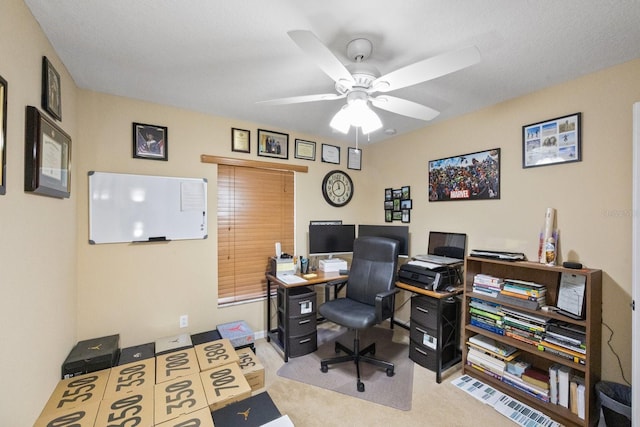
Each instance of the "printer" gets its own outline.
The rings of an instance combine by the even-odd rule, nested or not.
[[[398,279],[403,282],[408,284],[428,290],[437,291],[445,288],[456,283],[456,274],[455,267],[435,265],[425,262],[417,260],[413,260],[404,264],[399,268],[398,275]]]

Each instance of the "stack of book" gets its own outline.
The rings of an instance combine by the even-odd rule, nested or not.
[[[489,375],[501,380],[506,373],[506,364],[518,356],[519,352],[516,348],[503,343],[498,342],[491,338],[479,334],[469,338],[467,342],[468,347],[467,358],[467,363],[473,367]]]
[[[548,324],[543,337],[538,344],[538,349],[572,361],[584,365],[586,364],[586,333],[585,328],[578,325],[572,325],[564,322],[554,321]]]
[[[470,324],[500,335],[504,335],[502,307],[498,304],[475,298],[471,298],[469,304]]]
[[[543,338],[549,319],[502,306],[502,310],[503,314],[504,334],[510,337],[526,343],[537,346]]]
[[[549,367],[550,403],[557,404],[567,408],[584,420],[585,414],[585,388],[584,377],[577,374],[570,368],[566,366],[558,364],[554,364]]]
[[[501,290],[504,282],[502,278],[495,277],[490,275],[482,274],[476,274],[474,277],[473,288],[473,292],[492,297],[497,297]]]
[[[542,306],[546,305],[546,286],[532,282],[513,279],[505,279],[504,283],[497,297],[498,300],[516,306],[533,310],[539,310]]]
[[[545,402],[550,402],[550,393],[548,380],[547,382],[537,381],[534,385],[533,378],[524,374],[519,377],[506,371],[501,381],[529,395]],[[534,368],[529,368],[528,371],[532,369]]]

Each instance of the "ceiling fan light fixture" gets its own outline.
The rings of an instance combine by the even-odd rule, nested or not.
[[[360,127],[365,135],[382,128],[382,122],[378,115],[370,108],[366,99],[355,98],[357,99],[350,99],[347,105],[343,106],[334,116],[329,125],[334,129],[344,134],[348,133],[350,126]]]
[[[351,125],[349,118],[348,112],[346,110],[349,105],[345,105],[335,114],[330,123],[331,128],[335,130],[344,134],[347,134]]]

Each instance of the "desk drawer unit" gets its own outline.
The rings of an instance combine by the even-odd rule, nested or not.
[[[292,337],[306,335],[316,331],[317,323],[317,318],[315,312],[310,315],[294,317],[290,317],[287,322],[289,336]]]
[[[438,301],[434,298],[423,296],[413,296],[411,299],[411,323],[416,322],[429,328],[436,329],[438,324]]]
[[[280,309],[284,309],[286,303],[288,311],[288,317],[296,317],[313,313],[316,311],[316,292],[308,287],[295,287],[288,290],[288,301],[285,301],[285,292],[284,288],[278,288],[278,306]]]
[[[283,328],[279,327],[278,330],[278,338],[281,342],[285,342],[285,338],[289,354],[289,357],[297,357],[311,353],[317,350],[317,332],[315,329],[309,334],[298,336],[290,336],[286,338]]]

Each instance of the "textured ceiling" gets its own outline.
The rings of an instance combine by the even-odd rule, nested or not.
[[[346,44],[355,37],[368,37],[375,45],[369,62],[383,74],[432,56],[472,45],[478,46],[483,60],[472,67],[420,84],[389,93],[442,111],[434,121],[426,122],[378,110],[385,128],[370,135],[372,143],[389,137],[383,130],[393,128],[400,134],[640,57],[640,2],[633,0],[494,0],[472,1],[450,0],[235,0],[25,0],[77,85],[85,89],[159,103],[318,136],[353,141],[353,130],[346,136],[334,133],[327,124],[345,100],[325,101],[283,106],[264,106],[255,102],[285,97],[334,92],[333,82],[287,35],[288,30],[310,30],[347,65]]]

